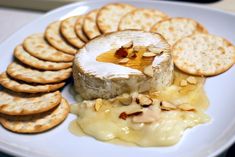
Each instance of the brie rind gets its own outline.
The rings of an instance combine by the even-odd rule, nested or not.
[[[169,85],[172,83],[173,75],[173,62],[170,53],[170,46],[164,39],[161,35],[154,33],[132,30],[127,30],[125,31],[113,32],[113,33],[102,35],[94,39],[87,43],[84,47],[80,49],[78,53],[75,57],[73,69],[73,74],[75,82],[75,89],[79,92],[82,97],[86,99],[103,98],[111,98],[121,94],[127,92],[127,93],[135,91],[140,92],[147,91],[151,89],[158,89]],[[133,46],[141,46],[146,47],[152,45],[164,49],[163,53],[155,57],[152,63],[153,73],[154,74],[152,78],[148,77],[141,71],[120,65],[111,63],[101,62],[97,61],[96,57],[103,53],[114,49],[118,49],[129,42],[133,42]]]

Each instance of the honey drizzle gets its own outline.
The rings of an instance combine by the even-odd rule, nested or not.
[[[119,57],[116,55],[115,54],[116,50],[112,50],[101,54],[96,58],[97,61],[102,62],[112,63],[120,65],[127,67],[128,67],[139,70],[143,72],[145,67],[151,64],[152,64],[154,57],[143,57],[143,55],[146,51],[146,48],[140,48],[140,50],[136,53],[136,57],[128,57],[129,59],[130,60],[126,63],[119,63],[120,60],[124,58]],[[128,56],[133,53],[133,49],[128,49]]]

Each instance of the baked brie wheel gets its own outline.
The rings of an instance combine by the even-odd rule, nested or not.
[[[139,92],[143,92],[151,90],[159,90],[171,84],[173,79],[173,63],[171,55],[171,50],[169,45],[163,37],[159,34],[134,30],[126,30],[124,31],[115,32],[108,34],[102,35],[90,41],[76,54],[73,66],[73,74],[76,91],[85,99],[90,99],[101,98],[108,99],[124,93]]]

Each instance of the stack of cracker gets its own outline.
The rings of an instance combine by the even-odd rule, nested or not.
[[[71,76],[72,70],[71,68],[74,56],[86,43],[98,36],[107,33],[129,29],[136,29],[145,31],[149,31],[161,34],[169,43],[172,47],[172,54],[175,65],[182,71],[192,75],[205,76],[210,76],[219,74],[229,69],[235,63],[235,48],[230,42],[223,38],[209,34],[205,27],[198,22],[192,19],[180,17],[171,17],[165,13],[156,9],[138,8],[129,4],[117,3],[110,3],[98,9],[93,10],[84,15],[80,15],[69,17],[61,21],[55,21],[48,25],[44,33],[33,34],[29,36],[19,45],[14,50],[15,61],[10,64],[5,72],[0,75],[0,83],[4,88],[0,93],[0,120],[2,125],[6,128],[15,132],[24,133],[32,133],[45,131],[55,126],[63,121],[69,113],[69,107],[67,101],[63,98],[58,90],[64,86],[67,79]]]

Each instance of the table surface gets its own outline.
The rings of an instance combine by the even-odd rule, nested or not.
[[[19,28],[37,18],[38,18],[44,14],[45,14],[45,12],[32,10],[15,9],[11,8],[7,8],[0,6],[0,24],[1,22],[0,29],[0,43],[3,41],[12,34],[19,29]],[[218,2],[210,4],[203,4],[205,7],[205,5],[210,7],[217,8],[221,9],[226,11],[235,13],[235,0],[223,0]],[[0,153],[0,157],[7,157],[8,155]],[[224,156],[225,156],[225,154],[221,155]]]

